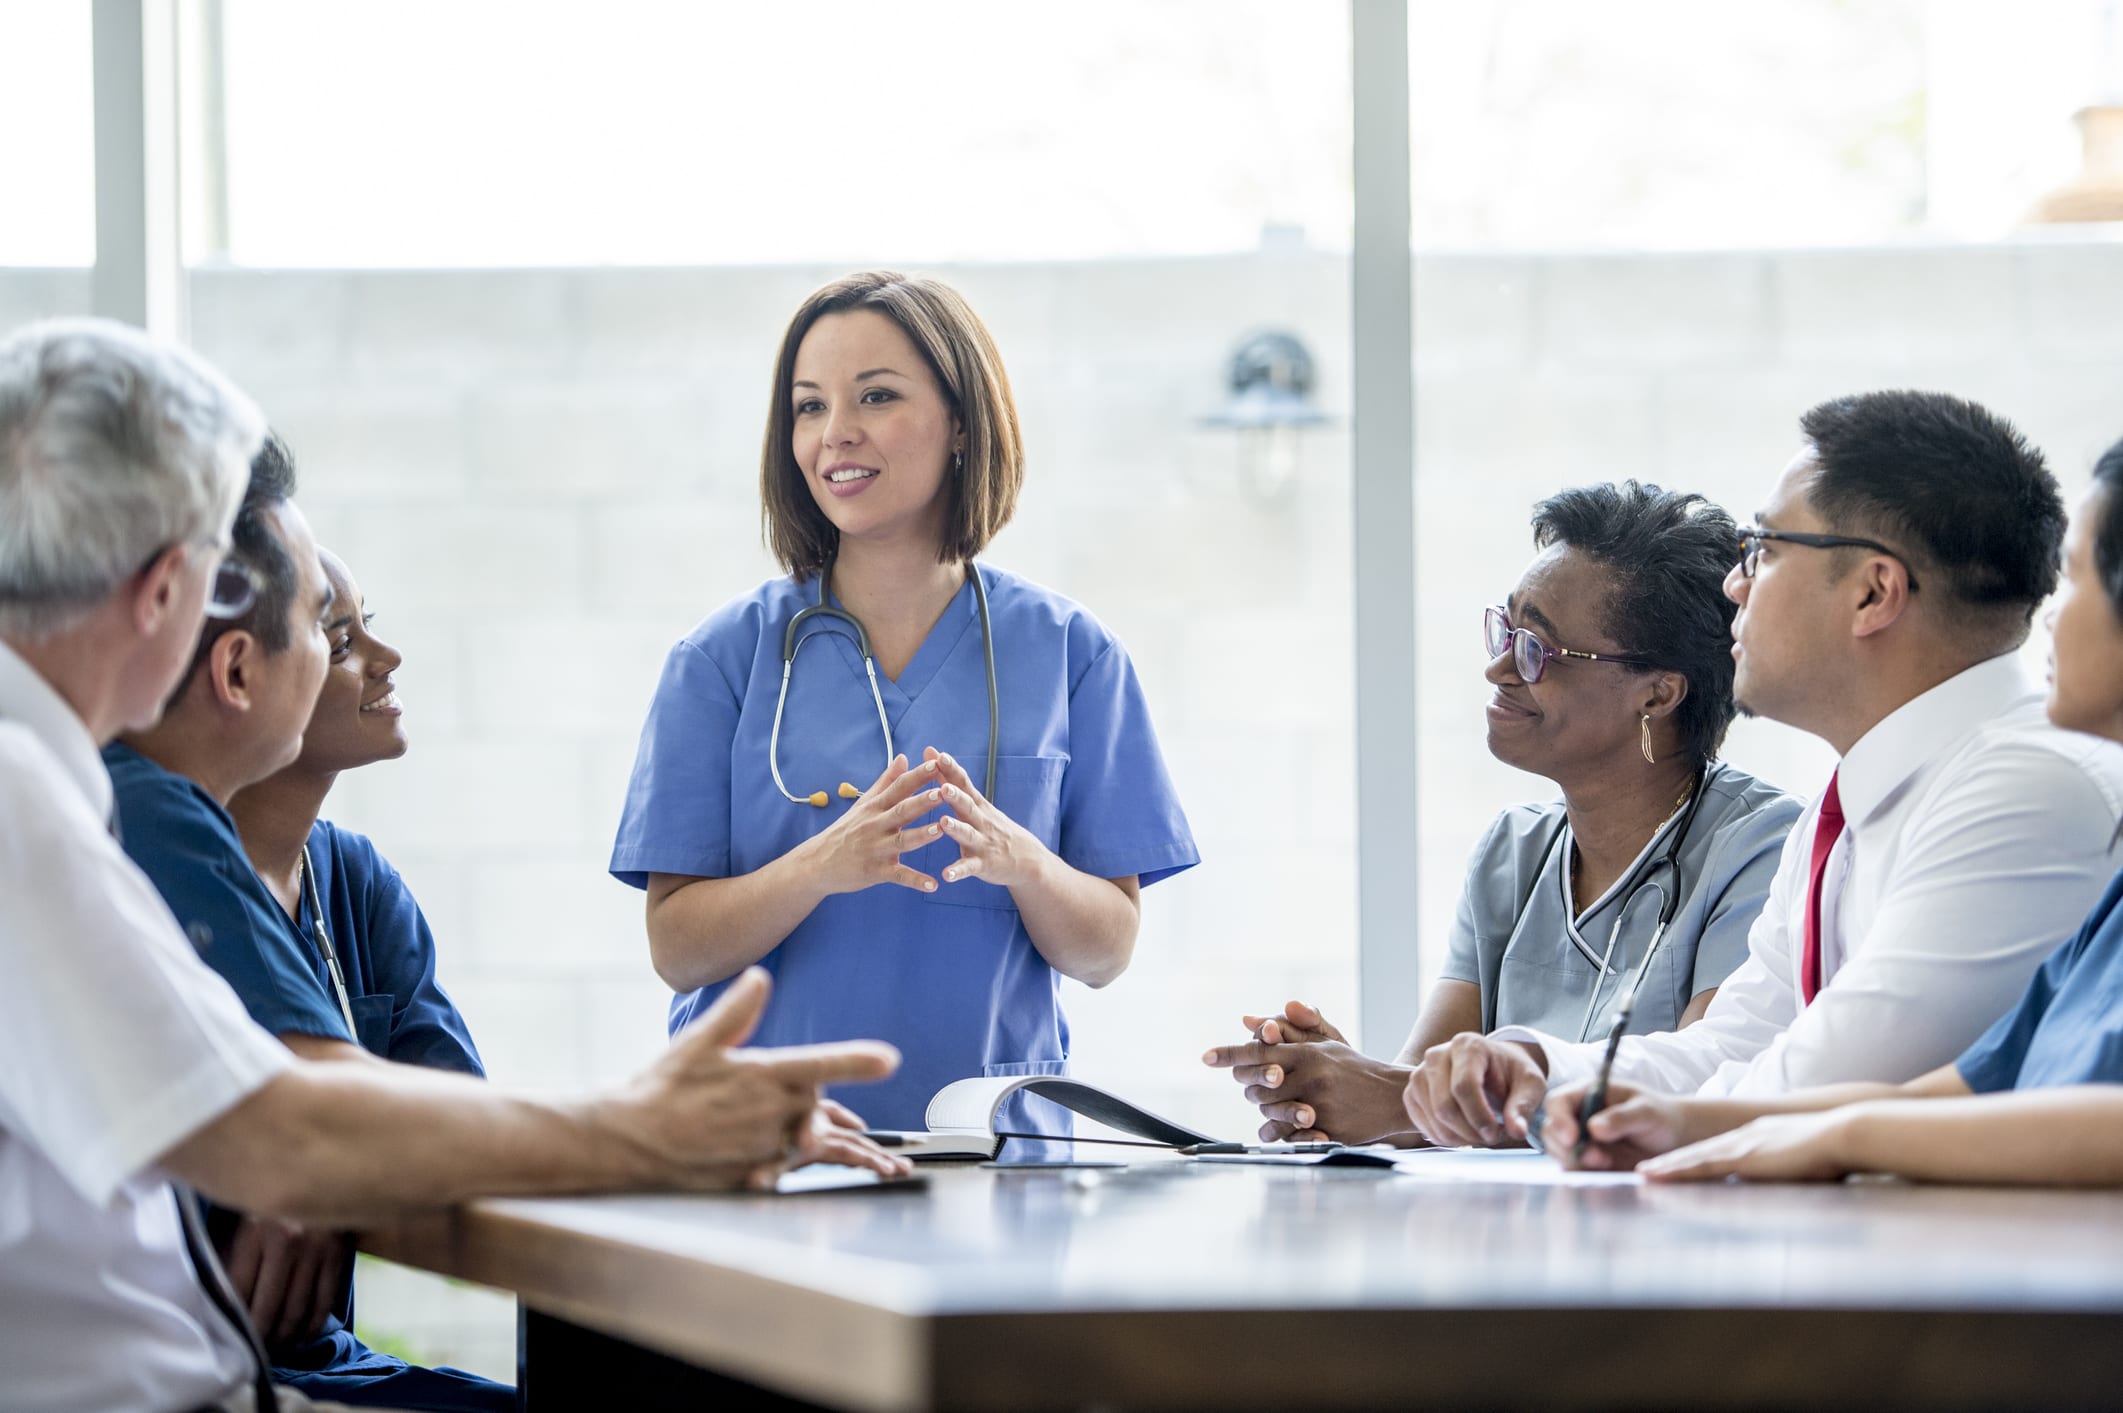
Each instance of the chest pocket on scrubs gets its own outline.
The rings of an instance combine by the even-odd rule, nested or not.
[[[1068,760],[1065,756],[997,756],[994,799],[990,802],[1052,850],[1059,850],[1060,789]],[[952,883],[941,882],[929,901],[945,905],[1011,910],[1016,907],[1008,889],[976,877]],[[904,857],[904,863],[936,878],[959,854],[958,846],[947,838]],[[960,758],[977,785],[986,771],[984,756]]]
[[[356,1039],[364,1050],[381,1057],[388,1057],[395,997],[387,994],[374,994],[350,998],[349,1003],[356,1026]]]

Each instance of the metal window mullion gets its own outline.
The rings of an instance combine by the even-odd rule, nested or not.
[[[1351,0],[1354,232],[1352,266],[1353,458],[1353,559],[1360,1043],[1375,1055],[1396,1051],[1420,1005],[1416,923],[1417,797],[1414,604],[1415,590],[1413,308],[1408,26],[1405,0]]]

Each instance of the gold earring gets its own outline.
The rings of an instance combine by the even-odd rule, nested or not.
[[[1646,713],[1641,716],[1641,749],[1643,756],[1647,763],[1655,764],[1656,760],[1652,748],[1650,728],[1650,716]]]

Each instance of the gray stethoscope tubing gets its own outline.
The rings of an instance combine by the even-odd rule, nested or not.
[[[877,680],[876,667],[864,626],[851,612],[826,604],[826,584],[832,568],[830,562],[818,577],[818,601],[794,615],[785,629],[781,680],[770,738],[770,769],[777,788],[789,802],[823,804],[822,798],[795,795],[785,784],[778,765],[778,744],[795,658],[807,636],[799,641],[799,627],[814,617],[834,618],[854,630],[885,743],[884,763],[888,766],[896,755],[891,730]],[[968,560],[965,568],[974,586],[982,637],[989,719],[986,767],[983,794],[990,801],[994,800],[999,737],[999,703],[990,611],[984,581],[975,562]]]
[[[324,915],[308,848],[306,843],[302,851],[303,881],[311,908],[313,937],[325,961],[334,992],[351,1040],[358,1045],[360,1038],[351,1009],[348,990],[339,958],[324,921]]]

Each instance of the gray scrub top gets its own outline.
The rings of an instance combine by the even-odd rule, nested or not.
[[[1498,816],[1475,851],[1462,893],[1441,978],[1473,982],[1481,989],[1483,1032],[1516,1023],[1575,1040],[1603,1035],[1650,944],[1672,872],[1660,864],[1681,814],[1663,824],[1619,882],[1580,914],[1572,905],[1569,862],[1574,846],[1563,802],[1509,807]],[[1630,1032],[1672,1031],[1693,995],[1718,986],[1747,956],[1749,932],[1766,899],[1785,837],[1802,812],[1802,802],[1730,766],[1714,762],[1704,786],[1704,798],[1678,851],[1681,901],[1637,997]]]

